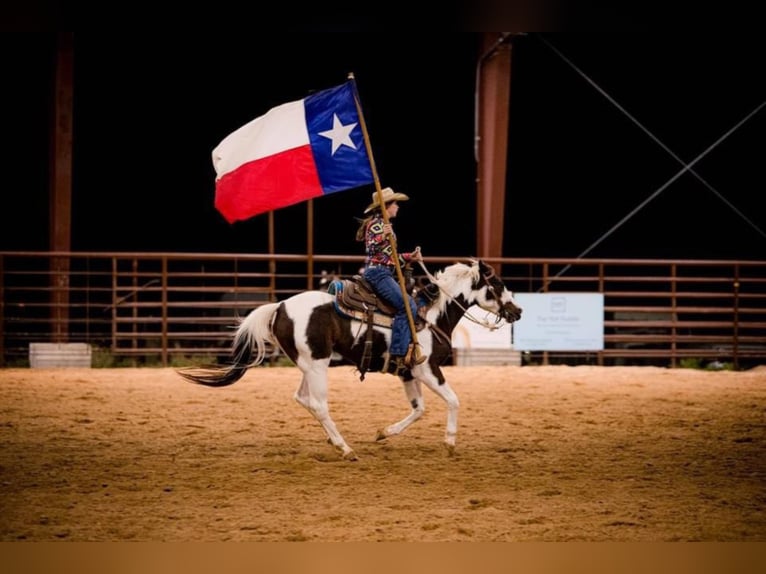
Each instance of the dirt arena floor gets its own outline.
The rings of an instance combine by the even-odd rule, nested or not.
[[[509,542],[514,541],[683,541],[766,542],[766,366],[739,372],[639,367],[529,366],[521,367],[447,367],[444,372],[461,400],[457,452],[451,458],[442,446],[446,415],[445,404],[426,388],[426,415],[403,434],[377,444],[376,430],[404,417],[409,409],[399,381],[390,375],[368,374],[363,382],[350,366],[331,369],[330,409],[340,430],[359,456],[358,462],[343,461],[326,442],[319,424],[291,398],[301,376],[295,367],[256,367],[234,386],[216,389],[185,382],[173,369],[3,369],[0,378],[0,541],[193,541],[387,541]]]

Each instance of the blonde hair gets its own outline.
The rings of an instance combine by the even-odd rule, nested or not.
[[[355,218],[359,224],[356,234],[355,239],[361,242],[365,241],[366,229],[370,221],[373,219],[374,215],[372,215],[362,219]]]

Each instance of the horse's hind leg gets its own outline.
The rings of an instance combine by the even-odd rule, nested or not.
[[[327,365],[322,364],[304,372],[300,386],[294,395],[294,399],[305,408],[319,421],[326,433],[329,441],[342,455],[345,460],[357,460],[357,456],[345,441],[336,426],[329,413],[327,397]]]
[[[403,419],[377,432],[376,440],[379,441],[391,436],[398,435],[422,416],[425,410],[424,398],[422,394],[421,385],[418,379],[413,379],[408,381],[403,381],[404,389],[407,399],[410,404],[412,409],[409,415]]]

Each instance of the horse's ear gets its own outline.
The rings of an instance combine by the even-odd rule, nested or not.
[[[480,273],[487,277],[491,277],[495,275],[494,268],[490,265],[484,262],[483,260],[479,259],[478,261],[479,269]]]

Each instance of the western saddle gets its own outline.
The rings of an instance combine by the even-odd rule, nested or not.
[[[332,282],[328,288],[328,293],[335,296],[334,303],[335,309],[341,315],[367,324],[367,331],[364,350],[360,366],[361,377],[363,381],[371,358],[373,325],[391,329],[396,308],[378,296],[367,280],[361,275],[355,275],[350,279],[339,279]],[[428,326],[424,316],[428,305],[418,307],[418,313],[414,318],[415,328],[418,333]],[[438,287],[429,285],[422,292],[430,303],[438,292]]]

